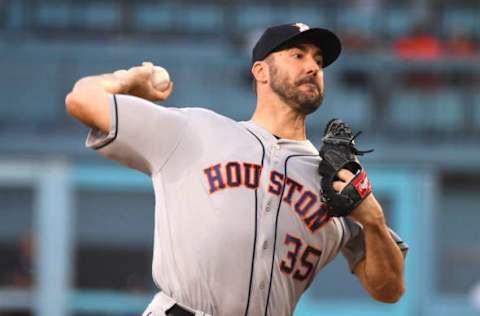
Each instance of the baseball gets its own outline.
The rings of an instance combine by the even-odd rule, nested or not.
[[[158,66],[154,66],[154,71],[152,77],[152,83],[155,89],[160,90],[158,91],[163,91],[167,89],[169,85],[170,79],[169,72],[168,74],[167,70],[162,67]]]

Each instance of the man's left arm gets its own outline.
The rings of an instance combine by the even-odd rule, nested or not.
[[[358,277],[363,286],[374,299],[387,303],[395,303],[400,299],[404,292],[404,258],[400,249],[392,237],[386,224],[381,206],[371,193],[350,215],[351,218],[362,224],[365,243],[365,251],[366,255],[364,259],[358,263],[354,270],[355,275]]]
[[[361,282],[363,286],[374,299],[387,303],[393,303],[398,301],[404,292],[404,258],[402,252],[396,242],[393,238],[387,225],[386,224],[384,214],[381,206],[372,193],[363,201],[350,213],[349,217],[362,225],[365,245],[365,258],[360,261],[354,268],[354,272]],[[334,182],[335,190],[340,191],[354,175],[347,170],[343,169],[337,173],[341,181]]]

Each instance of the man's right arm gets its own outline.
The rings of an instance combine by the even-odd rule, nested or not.
[[[110,74],[105,74],[85,77],[79,80],[74,86],[72,90],[67,96],[65,101],[67,112],[72,116],[89,127],[98,129],[106,133],[110,131],[110,120],[109,95],[114,94],[128,94],[143,98],[150,101],[163,101],[168,98],[172,91],[173,85],[171,82],[167,89],[163,91],[159,91],[154,88],[151,82],[151,77],[155,67],[150,63],[143,63],[142,66],[133,67],[128,70],[120,70]]]

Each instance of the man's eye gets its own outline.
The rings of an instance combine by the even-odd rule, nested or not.
[[[294,53],[293,56],[295,59],[300,59],[304,56],[300,53]]]

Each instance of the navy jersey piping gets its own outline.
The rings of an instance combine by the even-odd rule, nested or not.
[[[285,189],[285,185],[287,177],[287,166],[289,158],[298,157],[317,157],[320,155],[290,155],[285,159],[284,172],[284,180],[282,185],[282,189],[279,200],[280,201],[278,205],[275,222],[275,229],[273,246],[273,250],[271,264],[271,268],[269,284],[267,298],[265,307],[265,311],[264,315],[267,316],[268,314],[268,308],[270,296],[273,277],[274,266],[274,262],[276,249],[277,238],[278,226],[278,222],[279,214],[281,209],[282,201]]]
[[[119,127],[118,112],[118,108],[117,104],[116,95],[115,94],[113,95],[114,105],[115,119],[116,127],[114,132],[114,136],[109,140],[106,142],[105,143],[93,148],[93,149],[98,150],[104,147],[105,147],[114,141],[117,137]]]
[[[258,186],[255,190],[255,218],[254,223],[255,227],[254,234],[254,238],[252,254],[251,270],[250,275],[249,287],[248,291],[247,302],[245,310],[245,316],[249,315],[248,314],[249,307],[251,295],[253,279],[254,269],[255,257],[257,237],[257,233],[258,203]],[[263,170],[264,159],[265,155],[265,146],[257,135],[247,128],[247,131],[255,137],[261,146],[262,148],[261,170]]]

